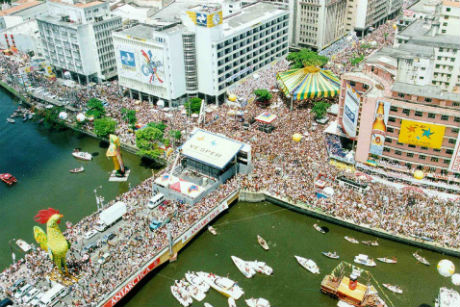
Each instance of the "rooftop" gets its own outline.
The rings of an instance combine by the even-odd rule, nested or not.
[[[5,16],[13,14],[32,7],[42,4],[42,2],[33,0],[25,1],[24,0],[20,2],[22,4],[18,5],[17,5],[5,10],[1,10],[0,12],[0,16]]]
[[[70,2],[59,0],[49,0],[47,1],[58,3],[65,5],[72,6],[80,8],[92,7],[93,6],[99,5],[104,3],[105,2],[99,1],[85,2],[81,1],[83,2],[72,1]],[[74,3],[71,3],[72,2]]]
[[[442,91],[439,87],[431,85],[416,85],[399,82],[394,82],[393,85],[392,90],[396,92],[406,93],[412,95],[425,97],[451,101],[460,102],[460,97],[459,93],[457,93]]]

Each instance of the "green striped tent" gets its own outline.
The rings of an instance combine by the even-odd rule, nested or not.
[[[299,69],[293,69],[278,73],[277,74],[277,80],[280,87],[287,97],[293,97],[293,99],[298,101],[306,99],[328,97],[333,97],[339,93],[340,85],[339,78],[333,74],[330,70],[322,70],[316,67],[310,66]]]

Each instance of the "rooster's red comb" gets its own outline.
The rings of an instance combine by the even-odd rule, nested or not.
[[[47,222],[51,216],[55,214],[59,214],[59,211],[55,209],[51,208],[46,209],[48,210],[40,210],[36,216],[34,218],[35,221],[40,223],[43,224],[47,223]]]

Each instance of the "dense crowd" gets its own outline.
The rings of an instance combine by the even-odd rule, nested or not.
[[[154,232],[149,230],[151,215],[145,215],[145,205],[152,194],[152,177],[107,204],[120,200],[128,204],[128,212],[124,217],[117,235],[118,243],[109,246],[111,258],[100,266],[82,255],[82,235],[94,226],[97,216],[93,215],[66,229],[65,233],[72,245],[67,260],[74,274],[80,274],[80,281],[72,286],[70,301],[75,306],[90,306],[113,290],[143,264],[169,245],[168,228],[173,239],[177,238],[196,221],[217,205],[221,200],[240,188],[251,191],[262,191],[354,223],[379,228],[394,234],[428,238],[444,246],[460,248],[460,213],[453,202],[408,191],[403,191],[375,182],[370,184],[370,190],[364,194],[339,185],[334,180],[338,175],[355,176],[329,164],[323,132],[324,127],[315,123],[309,108],[299,107],[290,112],[281,95],[276,89],[276,72],[286,70],[288,66],[287,60],[280,60],[240,82],[229,90],[243,101],[250,101],[254,90],[258,88],[272,89],[274,106],[265,110],[251,103],[237,108],[243,116],[237,117],[234,106],[208,107],[202,128],[251,144],[254,170],[248,176],[237,175],[194,206],[172,202],[166,210],[155,214],[169,215],[174,214],[168,227],[163,227]],[[135,108],[139,124],[164,121],[169,129],[188,131],[197,124],[196,119],[187,117],[181,108],[164,110],[147,103],[120,96],[116,81],[105,84],[87,87],[84,96],[76,102],[76,107],[84,107],[84,97],[100,97],[107,102],[107,113],[119,121],[117,133],[124,143],[134,145],[134,135],[128,125],[122,122],[120,108]],[[5,291],[21,276],[31,284],[39,284],[46,288],[45,280],[53,265],[44,251],[36,250],[0,274],[0,288]],[[355,43],[336,53],[329,67],[337,73],[349,70],[350,58],[359,53],[368,54],[372,48],[361,49],[361,43]],[[394,34],[391,23],[386,23],[365,38],[367,42],[374,41],[380,46],[391,43]],[[261,113],[267,111],[276,115],[275,130],[269,134],[257,129],[258,122],[243,126]],[[315,182],[319,174],[327,174],[327,185],[333,188],[334,194],[327,198],[318,198]],[[6,72],[15,70],[28,59],[1,58],[2,80],[7,81]],[[50,83],[45,86],[52,91],[60,92],[62,86],[50,81],[36,81]],[[299,132],[303,137],[300,142],[294,142],[291,136]],[[96,250],[100,257],[101,250]],[[338,64],[344,66],[340,70]]]

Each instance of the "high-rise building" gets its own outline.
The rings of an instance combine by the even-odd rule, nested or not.
[[[358,166],[374,165],[376,171],[385,170],[388,176],[405,174],[411,176],[416,169],[422,169],[428,179],[460,185],[460,34],[450,35],[452,29],[448,26],[444,34],[439,26],[439,18],[447,11],[445,4],[435,18],[419,18],[397,35],[394,47],[381,49],[367,58],[359,71],[342,74],[338,119],[337,123],[340,128],[336,135],[353,141],[336,142],[335,144],[348,144],[347,150],[334,152],[342,152],[351,151]],[[460,187],[451,188],[456,191],[460,191]],[[427,180],[426,184],[437,185]]]
[[[365,34],[370,30],[384,23],[388,20],[396,16],[401,9],[403,1],[401,0],[347,0],[346,17],[346,32],[356,31],[360,37]]]
[[[62,74],[69,74],[76,80],[80,82],[98,82],[112,78],[116,76],[116,66],[112,35],[112,31],[119,29],[122,25],[121,18],[110,14],[109,2],[76,0],[47,0],[48,14],[37,18],[39,29],[43,44],[44,54],[52,66],[56,69],[58,76]]]
[[[113,35],[117,60],[119,84],[123,89],[128,89],[131,95],[152,101],[165,100],[173,105],[179,104],[188,96],[197,95],[213,102],[222,101],[229,86],[266,65],[286,55],[288,51],[288,10],[283,6],[275,4],[259,2],[250,4],[241,9],[232,7],[232,14],[224,15],[221,4],[204,4],[200,1],[176,1],[157,13],[148,24],[140,24],[127,29],[116,31]]]

